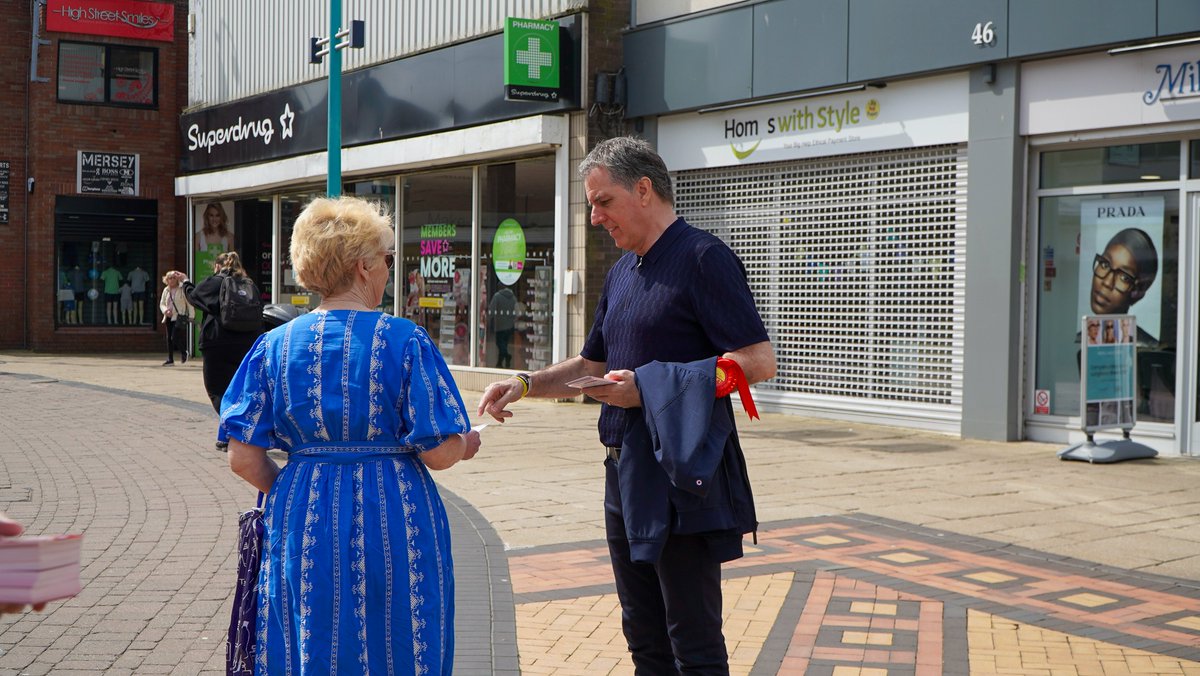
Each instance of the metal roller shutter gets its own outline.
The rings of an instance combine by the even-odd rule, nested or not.
[[[948,145],[792,162],[678,172],[675,176],[676,210],[693,224],[719,236],[740,255],[778,356],[778,377],[756,387],[756,400],[773,409],[957,432],[961,415],[967,177],[966,146]]]

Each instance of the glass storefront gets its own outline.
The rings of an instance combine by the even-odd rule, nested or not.
[[[1178,180],[1181,166],[1181,143],[1171,142],[1047,152],[1041,154],[1040,191],[1038,199],[1039,239],[1037,253],[1037,349],[1035,388],[1049,395],[1049,415],[1080,416],[1080,375],[1081,319],[1083,315],[1128,314],[1136,318],[1137,421],[1174,423],[1179,279],[1179,185],[1163,186],[1160,182]],[[1124,190],[1106,190],[1101,186],[1123,184]],[[1147,185],[1145,190],[1128,189],[1139,183]]]
[[[545,188],[554,185],[554,162],[551,157],[485,166],[480,171],[481,201],[480,297],[479,343],[478,365],[532,371],[546,367],[551,363],[554,287],[554,192]]]
[[[304,207],[313,199],[323,195],[319,192],[310,191],[283,195],[280,199],[280,258],[278,265],[279,293],[276,303],[295,305],[306,311],[317,307],[321,301],[320,296],[298,285],[295,278],[291,263],[290,254],[291,233],[295,222]]]
[[[424,328],[451,365],[470,365],[470,342],[471,304],[473,168],[408,175],[402,179],[400,271],[403,290],[403,315]]]
[[[409,318],[426,330],[450,365],[535,370],[552,363],[555,236],[555,158],[546,156],[521,160],[408,174],[345,183],[342,193],[367,198],[396,219],[398,260],[393,281],[386,287],[380,310]],[[323,193],[313,190],[274,196],[264,195],[235,200],[195,200],[196,269],[228,246],[238,251],[267,302],[291,304],[308,311],[320,305],[321,297],[296,285],[288,254],[293,224],[307,203]],[[273,202],[279,203],[279,262],[272,263]]]

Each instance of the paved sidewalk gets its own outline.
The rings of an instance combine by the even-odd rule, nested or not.
[[[1059,461],[1052,445],[984,443],[890,428],[767,414],[758,422],[739,420],[762,525],[758,543],[725,571],[726,632],[734,674],[1200,673],[1200,461],[1157,458],[1106,465]],[[237,510],[252,503],[254,493],[231,474],[209,440],[215,418],[204,396],[198,362],[162,368],[159,355],[48,355],[0,352],[0,506],[36,532],[85,531],[85,593],[40,613],[0,619],[0,674],[221,673],[233,567]],[[596,405],[520,401],[509,424],[488,426],[480,457],[436,475],[453,517],[459,589],[458,673],[630,674],[603,537],[601,450],[595,436]],[[463,395],[474,407],[478,392]]]

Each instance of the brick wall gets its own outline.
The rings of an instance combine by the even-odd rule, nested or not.
[[[187,67],[186,0],[175,0],[175,42],[168,43],[85,35],[42,32],[51,43],[38,48],[39,74],[50,81],[29,83],[31,20],[28,2],[17,2],[16,17],[6,15],[0,22],[9,31],[0,51],[5,58],[0,70],[0,84],[9,95],[10,105],[0,109],[0,159],[13,158],[11,224],[0,232],[0,244],[7,253],[27,252],[28,267],[15,274],[0,265],[0,314],[13,321],[0,322],[0,347],[55,351],[146,351],[163,349],[164,339],[156,321],[147,327],[55,326],[57,280],[54,220],[55,200],[57,195],[76,195],[76,167],[78,150],[140,154],[140,198],[158,200],[158,270],[183,265],[186,219],[183,201],[175,198],[173,183],[177,171],[179,142],[178,115],[186,99]],[[108,106],[64,104],[57,101],[56,79],[59,40],[131,45],[158,49],[158,106],[155,111]],[[25,193],[25,164],[36,183],[32,194]],[[157,298],[157,287],[150,292]]]
[[[24,229],[26,201],[25,184],[25,149],[26,145],[25,104],[29,74],[29,59],[31,36],[30,2],[12,2],[0,15],[0,58],[0,90],[5,105],[0,105],[0,160],[9,162],[10,167],[8,208],[10,222],[0,225],[0,251],[4,252],[3,263],[0,267],[0,335],[0,346],[20,346],[24,339],[25,296],[24,291],[26,278]]]
[[[589,6],[588,27],[588,69],[585,93],[585,109],[591,110],[596,74],[604,72],[615,73],[621,68],[623,61],[623,32],[630,24],[631,4],[628,0],[616,0],[611,2],[594,2]],[[625,253],[616,247],[611,238],[603,229],[590,225],[590,213],[584,205],[583,217],[587,225],[586,246],[584,318],[588,331],[591,326],[606,272]],[[629,134],[632,130],[622,117],[609,117],[594,113],[589,115],[587,152],[603,139]]]

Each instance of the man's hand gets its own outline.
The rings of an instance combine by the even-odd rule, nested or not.
[[[502,423],[514,414],[506,409],[507,405],[521,399],[523,394],[523,386],[520,380],[513,378],[496,382],[489,385],[482,394],[478,407],[477,416],[489,415],[498,422]]]
[[[602,376],[614,383],[610,385],[598,385],[582,389],[583,394],[607,404],[621,408],[641,408],[640,392],[637,387],[635,373],[629,370],[613,370]]]

